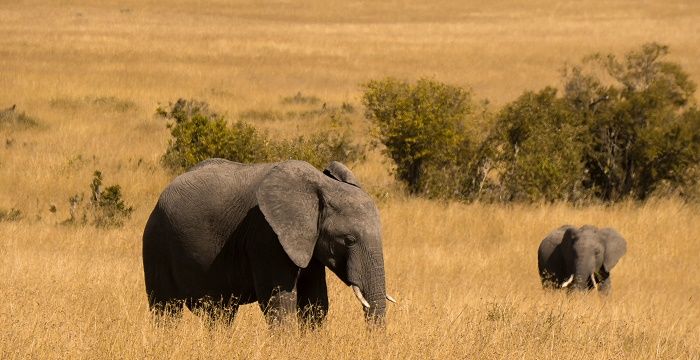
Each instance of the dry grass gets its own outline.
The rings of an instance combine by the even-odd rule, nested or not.
[[[524,90],[556,83],[560,65],[596,50],[621,53],[652,39],[671,45],[672,59],[682,64],[696,80],[700,78],[700,52],[695,34],[700,33],[700,4],[693,1],[544,2],[491,1],[485,7],[453,1],[402,3],[315,2],[303,7],[292,2],[106,1],[98,5],[69,0],[55,6],[25,1],[0,6],[0,110],[17,102],[18,109],[39,120],[40,127],[26,129],[0,128],[0,209],[20,208],[25,219],[0,223],[0,358],[356,358],[670,358],[700,358],[700,286],[697,275],[700,253],[696,233],[700,219],[699,207],[670,201],[577,209],[564,205],[532,206],[465,205],[404,198],[397,192],[381,156],[373,152],[367,162],[352,167],[360,179],[379,198],[384,227],[388,287],[401,303],[390,308],[387,332],[367,332],[353,294],[331,275],[331,311],[326,326],[318,332],[268,331],[256,306],[244,307],[233,327],[216,326],[211,330],[191,315],[166,326],[154,326],[148,319],[142,276],[140,238],[145,220],[158,194],[171,177],[157,163],[167,144],[167,129],[152,114],[157,104],[188,96],[206,100],[233,117],[242,110],[278,108],[280,98],[301,91],[334,103],[357,102],[359,82],[386,75],[412,78],[427,76],[473,87],[477,95],[502,105]],[[614,295],[608,298],[542,292],[536,272],[536,246],[544,234],[562,223],[614,226],[629,240],[629,252],[614,271]],[[86,191],[94,169],[103,170],[106,184],[119,183],[136,212],[123,229],[109,230],[56,225],[68,217],[68,196]],[[303,133],[315,125],[291,120],[259,123],[274,132]]]
[[[444,204],[415,199],[392,200],[382,205],[388,287],[401,303],[389,309],[389,323],[386,333],[366,332],[357,300],[333,275],[329,276],[331,308],[328,322],[320,332],[269,332],[256,305],[245,306],[232,327],[216,326],[210,329],[190,313],[172,324],[156,327],[149,322],[143,287],[139,240],[142,222],[140,218],[123,230],[105,231],[23,222],[1,224],[3,258],[0,267],[0,290],[4,296],[0,308],[0,322],[6,330],[0,336],[0,352],[3,358],[73,358],[77,357],[114,358],[216,358],[222,356],[244,358],[416,358],[610,358],[697,358],[700,354],[700,288],[696,275],[700,246],[691,230],[700,219],[697,210],[669,200],[643,206],[595,207],[577,210],[566,206],[499,206]],[[542,235],[562,223],[591,223],[616,227],[629,239],[629,252],[614,272],[614,295],[608,298],[547,293],[540,288],[536,270],[536,248]]]

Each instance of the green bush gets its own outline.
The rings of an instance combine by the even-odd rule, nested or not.
[[[83,225],[90,224],[99,228],[114,228],[123,226],[124,222],[131,217],[133,211],[133,207],[125,205],[120,185],[112,185],[103,189],[103,177],[101,171],[95,170],[92,181],[90,185],[90,200],[88,204],[83,204],[84,194],[77,194],[69,197],[70,213],[70,218],[64,221],[63,224]],[[56,209],[52,207],[52,213]]]
[[[269,160],[269,151],[265,134],[260,133],[253,127],[244,122],[238,122],[229,128],[225,118],[210,109],[207,103],[194,100],[179,99],[167,109],[159,107],[156,111],[158,115],[174,122],[168,124],[172,137],[161,162],[168,168],[177,172],[182,171],[206,159],[214,157],[224,158],[240,162],[257,162]]]
[[[351,163],[365,159],[365,150],[363,146],[352,142],[351,134],[347,131],[343,132],[336,128],[331,129],[318,132],[313,134],[308,137],[301,136],[291,140],[282,140],[270,144],[272,161],[280,161],[290,159],[300,159],[308,162],[317,168],[321,169],[328,165],[331,161],[340,161],[346,163]]]
[[[581,191],[581,183],[585,175],[583,160],[583,147],[586,142],[581,116],[572,109],[565,100],[556,97],[557,91],[552,88],[546,88],[537,93],[526,92],[513,102],[505,106],[498,115],[490,136],[483,151],[489,156],[499,184],[497,197],[509,201],[534,201],[577,200],[585,195]]]
[[[580,64],[566,67],[563,75],[564,87],[561,97],[552,86],[536,92],[528,91],[500,110],[494,120],[488,124],[475,118],[469,91],[423,78],[414,84],[389,78],[364,84],[363,103],[366,109],[366,117],[375,125],[377,138],[385,145],[387,155],[395,162],[397,179],[406,184],[411,193],[431,196],[504,201],[568,201],[577,202],[593,199],[612,202],[629,198],[643,200],[652,195],[671,192],[689,197],[698,195],[700,172],[700,113],[695,102],[696,86],[678,64],[666,61],[668,46],[651,43],[628,53],[621,60],[614,56],[597,54],[586,57]],[[488,135],[480,143],[479,125],[486,125]]]
[[[101,171],[95,171],[92,182],[90,186],[91,192],[91,207],[93,219],[93,224],[97,227],[107,228],[116,227],[121,227],[126,219],[130,218],[133,208],[125,204],[122,195],[120,185],[111,185],[102,190],[103,177]]]
[[[464,172],[460,168],[468,167],[471,160],[470,151],[473,145],[464,126],[472,109],[470,93],[464,89],[432,80],[422,79],[413,84],[391,78],[365,83],[362,101],[366,109],[365,116],[376,126],[376,136],[386,148],[387,155],[395,162],[397,179],[406,184],[409,191],[415,194],[426,194],[430,196],[453,196],[461,194],[461,181],[454,176]]]
[[[694,100],[696,86],[678,64],[663,60],[668,53],[668,47],[654,43],[643,45],[639,50],[628,52],[621,61],[614,56],[598,54],[588,57],[579,65],[569,68],[565,75],[565,98],[583,117],[588,134],[584,158],[587,174],[584,185],[605,201],[616,201],[626,198],[644,200],[659,189],[672,189],[686,194],[696,186],[698,168],[700,161],[700,116]]]
[[[489,136],[479,149],[479,164],[487,164],[488,171],[475,174],[474,182],[488,183],[474,196],[482,198],[496,197],[502,200],[549,201],[559,200],[576,201],[591,198],[612,202],[628,198],[643,200],[660,191],[691,195],[697,189],[700,161],[700,114],[694,102],[695,86],[678,64],[663,61],[669,48],[652,42],[626,54],[621,61],[614,56],[597,54],[587,57],[579,64],[564,69],[564,96],[558,97],[555,89],[546,88],[537,93],[526,92],[500,112]]]
[[[162,159],[163,165],[175,172],[181,172],[203,160],[214,157],[223,158],[243,163],[270,162],[292,159],[304,160],[320,168],[326,166],[330,161],[335,160],[348,163],[362,159],[364,155],[364,147],[353,143],[350,132],[340,130],[341,126],[334,124],[333,113],[329,113],[332,126],[328,129],[310,135],[289,140],[275,140],[244,121],[238,121],[229,127],[224,117],[212,111],[205,102],[181,99],[167,108],[157,108],[157,115],[174,122],[168,124],[172,136],[165,154]],[[312,101],[300,95],[289,101],[302,101],[306,103]]]

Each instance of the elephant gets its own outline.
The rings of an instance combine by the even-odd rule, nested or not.
[[[625,254],[627,246],[625,239],[616,231],[611,228],[600,228],[590,225],[585,225],[579,228],[569,225],[565,225],[553,231],[543,239],[538,248],[538,267],[541,280],[544,288],[551,288],[585,290],[597,289],[601,294],[609,294],[612,286],[610,273],[621,257]]]
[[[334,161],[322,172],[305,162],[294,160],[275,163],[245,164],[217,158],[203,161],[177,177],[164,189],[147,221],[143,235],[143,264],[146,290],[151,311],[158,315],[179,315],[185,306],[208,316],[218,312],[232,321],[239,306],[257,301],[270,327],[282,322],[296,312],[301,321],[315,327],[323,323],[329,308],[325,268],[329,268],[344,283],[351,288],[362,305],[368,324],[385,324],[386,300],[396,301],[386,293],[381,227],[378,209],[351,172],[344,164]]]

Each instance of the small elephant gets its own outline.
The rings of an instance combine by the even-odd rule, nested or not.
[[[257,301],[264,313],[269,324],[276,324],[295,312],[305,322],[317,327],[324,319],[328,308],[325,266],[334,272],[345,284],[350,286],[363,307],[366,319],[371,323],[383,323],[387,300],[394,301],[386,292],[380,218],[376,206],[349,169],[339,162],[332,162],[323,173],[307,163],[295,160],[265,164],[242,164],[222,159],[209,159],[198,164],[172,181],[162,193],[146,224],[143,236],[143,262],[149,307],[156,314],[179,315],[184,305],[193,310],[198,309],[210,316],[218,309],[231,321],[240,305]]]
[[[538,267],[542,283],[545,288],[565,288],[583,290],[597,289],[603,294],[609,294],[611,287],[610,272],[626,251],[626,242],[620,234],[611,228],[604,228],[600,229],[591,225],[585,225],[578,229],[570,225],[565,225],[555,230],[543,239],[538,249]]]

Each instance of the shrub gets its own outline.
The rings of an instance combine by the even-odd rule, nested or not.
[[[472,173],[474,182],[488,183],[487,190],[497,189],[499,198],[503,200],[549,201],[560,200],[576,201],[591,197],[613,202],[629,198],[644,200],[657,191],[674,192],[690,196],[697,187],[700,159],[700,114],[694,102],[695,86],[678,64],[662,61],[669,51],[666,46],[652,43],[626,54],[621,61],[614,56],[597,54],[587,57],[580,63],[564,70],[564,94],[559,98],[555,89],[546,88],[537,93],[526,92],[513,102],[505,106],[499,114],[490,135],[479,150],[479,164],[491,166],[485,172]],[[479,191],[477,197],[488,197],[487,192]],[[493,184],[483,179],[495,179]]]
[[[389,78],[365,83],[362,101],[366,109],[366,117],[376,126],[376,136],[385,146],[387,155],[395,162],[397,179],[406,184],[411,193],[431,196],[510,201],[578,201],[593,198],[614,202],[628,198],[643,200],[655,193],[672,192],[686,196],[695,196],[700,184],[700,113],[695,102],[696,86],[678,64],[664,60],[668,53],[668,46],[649,43],[619,59],[612,55],[595,54],[587,57],[579,64],[565,68],[563,93],[560,97],[554,88],[548,87],[536,92],[528,91],[499,111],[483,142],[476,146],[480,136],[469,91],[423,78],[414,84]]]
[[[276,140],[243,121],[238,121],[229,127],[224,117],[211,110],[205,102],[180,99],[166,109],[158,107],[157,115],[172,121],[169,125],[172,137],[162,161],[164,166],[176,172],[181,172],[203,160],[214,157],[223,158],[243,163],[267,162],[291,159],[304,160],[321,169],[331,161],[351,162],[363,159],[365,148],[352,142],[349,131],[341,131],[340,126],[334,125],[330,129],[317,132],[307,137],[300,137],[290,140]],[[300,99],[306,99],[299,94]],[[307,102],[312,100],[302,100]]]
[[[83,206],[84,194],[78,194],[74,195],[69,198],[70,210],[70,218],[62,223],[67,224],[75,224],[84,225],[89,223],[99,228],[113,228],[123,226],[125,220],[129,219],[133,211],[132,207],[126,205],[122,197],[121,188],[119,185],[111,185],[103,190],[103,177],[101,172],[96,170],[93,175],[92,181],[90,185],[90,191],[91,195],[89,203]]]
[[[119,227],[123,225],[124,220],[130,218],[133,208],[125,204],[122,198],[121,187],[118,185],[111,185],[102,190],[103,177],[101,171],[95,171],[93,179],[90,186],[91,192],[91,204],[93,219],[93,224],[97,227],[109,228],[110,227]]]
[[[157,108],[157,114],[162,117],[175,122],[167,125],[170,129],[172,138],[162,159],[163,164],[168,168],[176,172],[184,170],[208,158],[217,157],[240,162],[252,162],[267,161],[269,158],[266,135],[260,133],[253,127],[244,122],[236,122],[233,127],[229,128],[225,119],[220,115],[210,110],[208,104],[194,100],[179,99],[175,104],[171,104],[169,109]]]
[[[659,188],[670,188],[686,192],[697,184],[697,171],[700,160],[700,139],[697,131],[700,127],[700,116],[694,101],[695,85],[679,65],[663,59],[668,53],[668,46],[652,43],[643,45],[639,50],[628,52],[621,61],[614,56],[597,54],[587,58],[579,65],[570,67],[565,74],[565,99],[583,115],[588,134],[584,160],[587,172],[584,185],[594,191],[598,198],[608,201],[616,201],[629,197],[643,201]]]
[[[387,155],[395,162],[397,179],[406,184],[410,192],[415,194],[420,193],[435,196],[461,194],[459,187],[460,181],[453,181],[453,175],[459,172],[459,168],[468,166],[471,158],[467,151],[471,148],[471,142],[465,130],[465,122],[471,110],[470,93],[464,89],[431,80],[422,79],[413,84],[391,78],[372,81],[364,85],[363,104],[366,109],[365,115],[376,127],[376,136],[385,146]]]
[[[272,144],[272,160],[279,161],[290,159],[301,159],[308,162],[317,168],[321,169],[328,165],[331,161],[340,161],[346,163],[350,163],[363,160],[365,156],[365,150],[363,146],[353,143],[350,133],[346,131],[342,132],[335,128],[330,129],[315,133],[308,137],[301,136],[291,140],[284,140],[276,142]]]
[[[573,111],[565,100],[556,97],[557,91],[552,88],[546,88],[538,92],[526,92],[513,102],[505,106],[498,115],[491,134],[482,150],[489,155],[500,186],[499,197],[503,200],[533,201],[576,200],[582,197],[581,184],[585,174],[582,156],[583,147],[586,142],[581,116]]]

